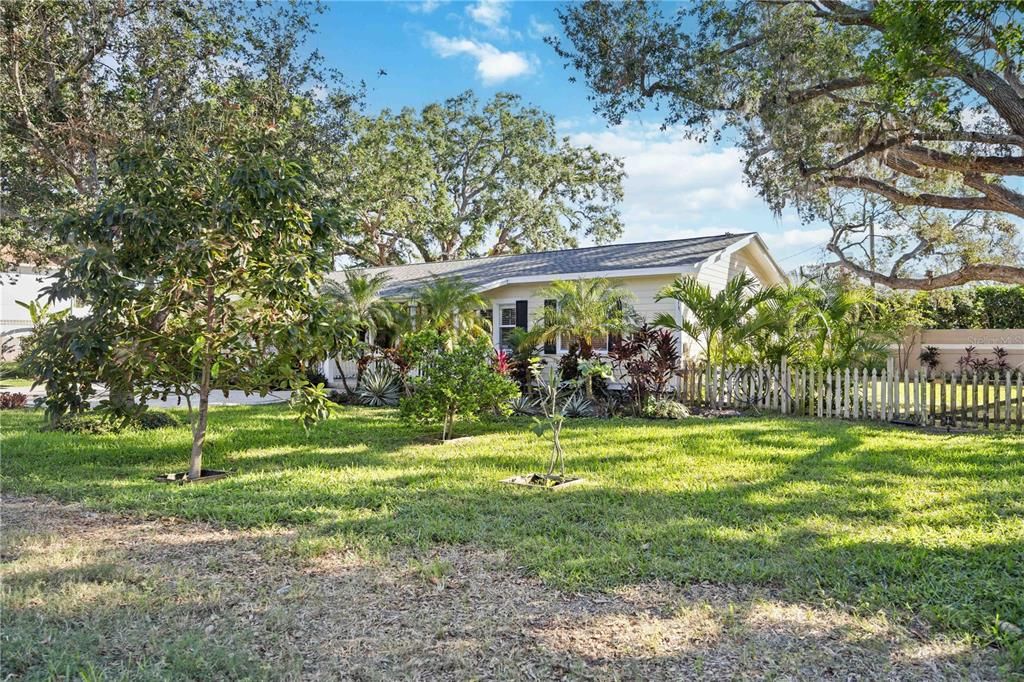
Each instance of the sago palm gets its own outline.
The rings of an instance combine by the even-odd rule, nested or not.
[[[437,277],[421,289],[416,301],[418,305],[416,326],[420,328],[432,328],[443,333],[461,336],[486,336],[490,331],[486,320],[480,313],[490,306],[472,284],[459,277]]]
[[[774,302],[780,291],[774,287],[755,289],[756,281],[748,274],[742,273],[729,280],[724,288],[713,294],[709,285],[699,283],[692,277],[680,277],[657,293],[656,300],[672,299],[681,303],[686,309],[681,321],[664,312],[654,320],[656,325],[682,332],[693,338],[704,353],[706,360],[706,388],[710,400],[712,358],[718,355],[724,377],[730,351],[734,346],[747,343],[757,334],[770,325],[775,318]]]

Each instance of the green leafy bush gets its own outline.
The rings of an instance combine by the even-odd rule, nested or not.
[[[171,413],[163,411],[147,409],[127,419],[123,419],[105,411],[91,411],[66,414],[60,417],[51,424],[50,429],[67,433],[99,435],[118,433],[126,429],[136,428],[142,430],[149,430],[181,426],[182,422],[177,417]]]
[[[400,402],[402,417],[416,424],[442,424],[442,440],[450,439],[456,419],[473,420],[485,413],[507,414],[510,410],[509,403],[520,392],[517,384],[494,370],[490,362],[493,351],[489,338],[453,338],[430,331],[418,340],[418,348],[413,361],[421,374],[411,379],[412,393]]]
[[[929,319],[932,327],[939,329],[976,329],[980,328],[1007,329],[1024,328],[1024,286],[980,286],[972,288],[954,289],[920,294],[915,297],[915,302]]]

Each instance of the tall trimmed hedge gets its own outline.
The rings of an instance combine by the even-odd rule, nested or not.
[[[981,286],[967,289],[959,289],[919,294],[916,301],[931,322],[930,327],[941,329],[973,329],[988,328],[997,329],[1024,328],[1024,286]]]

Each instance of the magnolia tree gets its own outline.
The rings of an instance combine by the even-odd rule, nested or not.
[[[101,366],[118,368],[142,398],[171,391],[198,395],[188,479],[200,477],[211,392],[232,389],[264,393],[272,387],[287,382],[306,425],[326,415],[327,403],[323,387],[308,385],[301,362],[319,349],[325,302],[317,293],[336,249],[337,219],[322,207],[320,188],[312,160],[289,131],[311,104],[299,99],[275,122],[258,94],[236,92],[202,103],[174,135],[121,149],[112,165],[106,190],[94,207],[73,217],[61,228],[62,237],[79,251],[60,272],[49,294],[55,297],[76,297],[88,303],[96,320],[117,320],[102,344]]]

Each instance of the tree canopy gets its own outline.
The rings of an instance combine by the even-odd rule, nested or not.
[[[142,397],[171,393],[199,395],[189,479],[200,476],[210,391],[235,389],[263,392],[283,382],[293,388],[293,400],[309,419],[322,417],[327,406],[322,386],[310,387],[302,364],[319,351],[322,298],[317,294],[335,254],[340,223],[330,204],[323,201],[322,179],[294,133],[305,128],[273,115],[274,109],[256,93],[244,90],[201,102],[171,135],[125,144],[111,161],[110,176],[94,206],[73,215],[58,229],[61,237],[78,246],[78,253],[66,262],[48,292],[53,298],[81,298],[90,308],[89,317],[73,322],[80,327],[88,320],[92,337],[72,329],[70,348],[91,343],[98,350],[96,365],[126,379],[118,384]],[[77,362],[58,356],[53,373],[73,374]],[[301,117],[305,109],[296,103],[290,116]]]
[[[515,95],[501,92],[483,104],[470,91],[416,112],[410,109],[363,118],[355,124],[356,134],[343,155],[339,191],[352,208],[354,221],[343,252],[361,264],[386,265],[418,260],[439,261],[486,255],[497,255],[576,246],[583,235],[601,245],[621,235],[622,226],[617,206],[623,195],[621,162],[588,146],[577,146],[557,136],[553,117],[524,103]]]
[[[611,3],[592,0],[559,11],[568,41],[550,40],[560,55],[587,80],[597,110],[613,123],[651,104],[664,112],[665,125],[682,125],[696,138],[735,139],[745,152],[745,175],[775,211],[794,203],[806,220],[827,219],[834,232],[827,248],[841,265],[864,277],[897,288],[935,289],[980,279],[1024,283],[1017,223],[1024,215],[1024,193],[1018,178],[1024,174],[1024,90],[1020,75],[1024,62],[1024,4],[1018,1],[917,2],[913,0],[766,0],[732,3],[705,0],[667,17],[659,4],[643,2]]]
[[[5,173],[0,188],[0,258],[6,267],[20,263],[53,263],[73,252],[73,247],[58,240],[52,229],[65,212],[84,209],[100,196],[111,173],[110,166],[121,145],[165,134],[194,111],[193,105],[211,96],[210,87],[245,78],[265,83],[276,81],[275,111],[287,107],[295,93],[318,98],[315,118],[291,119],[307,127],[306,145],[328,145],[344,136],[347,111],[360,93],[344,84],[339,74],[325,66],[319,54],[304,48],[318,8],[315,3],[275,4],[239,0],[154,2],[147,0],[93,0],[78,2],[37,2],[14,0],[0,4],[0,161]]]

